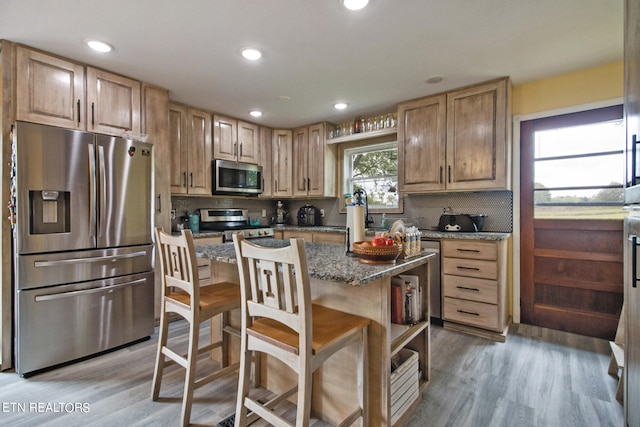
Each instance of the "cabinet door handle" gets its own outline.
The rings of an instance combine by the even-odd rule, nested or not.
[[[310,178],[307,178],[307,191],[310,191],[311,189],[310,182]]]
[[[183,186],[186,187],[187,187],[187,174],[185,170],[183,173]]]
[[[94,106],[95,106],[94,102],[92,102],[91,107],[91,122],[93,127],[95,125],[95,121]]]
[[[458,309],[457,312],[464,314],[476,316],[477,316],[481,315],[479,313],[471,312],[463,310]]]
[[[631,185],[633,186],[637,185],[637,180],[638,176],[637,169],[637,146],[638,142],[637,135],[632,136],[631,159]]]
[[[233,153],[233,157],[237,157],[237,144],[238,146],[237,141],[235,144],[234,142]]]
[[[475,288],[461,286],[456,286],[456,288],[463,290],[478,292],[481,290],[477,288]]]
[[[443,183],[443,168],[444,170],[443,166],[440,166],[439,177],[439,183]]]
[[[448,183],[451,183],[451,165],[448,165]]]
[[[475,267],[461,266],[456,266],[456,268],[466,270],[476,271],[480,271],[480,268]]]
[[[457,251],[463,252],[467,252],[478,253],[481,251],[477,249],[471,249],[457,248]]]
[[[242,157],[243,155],[243,145],[244,144],[240,143],[240,147],[239,152],[240,153],[239,157]]]
[[[80,99],[78,99],[77,102],[77,124],[80,125],[81,119],[80,103]]]
[[[190,176],[190,185],[193,189],[193,174],[191,171]]]
[[[156,209],[158,213],[161,213],[161,194],[158,194],[157,199],[157,209]]]
[[[274,181],[275,187],[275,193],[279,192],[278,191],[278,181],[276,180]]]

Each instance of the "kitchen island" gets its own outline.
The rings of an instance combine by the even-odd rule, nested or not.
[[[371,320],[368,333],[368,372],[369,426],[387,426],[404,424],[418,403],[430,377],[429,342],[430,330],[429,317],[429,259],[436,254],[425,250],[417,256],[391,264],[380,265],[362,264],[355,258],[346,256],[344,246],[318,243],[305,243],[314,303],[366,317]],[[355,370],[355,347],[347,347],[326,361],[314,375],[312,410],[314,415],[331,423],[336,423],[347,415],[357,402]],[[409,275],[420,284],[423,308],[421,320],[411,325],[398,325],[391,323],[391,281],[397,275]],[[210,259],[213,281],[226,280],[239,282],[234,248],[232,243],[196,246],[198,257]],[[266,388],[275,392],[285,391],[294,382],[295,376],[283,365],[272,359],[264,358],[260,371],[260,383]],[[414,371],[397,378],[404,366],[392,373],[392,357],[396,363],[398,356],[406,357],[413,354],[412,360],[416,360]],[[254,243],[270,247],[282,247],[290,242],[276,239],[253,239]],[[227,356],[230,364],[238,359],[239,340],[233,339]],[[219,337],[221,326],[215,323],[211,326],[215,339]],[[230,324],[239,327],[239,314],[231,314]]]

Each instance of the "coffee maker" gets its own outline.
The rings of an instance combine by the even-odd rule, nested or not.
[[[272,224],[279,225],[283,225],[288,223],[289,219],[289,214],[281,201],[278,201],[277,204],[276,209],[276,213],[272,218]]]

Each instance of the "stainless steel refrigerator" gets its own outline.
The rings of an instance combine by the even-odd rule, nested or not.
[[[152,148],[150,144],[108,136],[23,122],[17,122],[13,131],[12,192],[15,222],[14,231],[14,268],[15,296],[14,305],[15,361],[16,371],[23,376],[40,370],[88,356],[142,339],[152,334],[154,326],[154,279],[152,253]]]

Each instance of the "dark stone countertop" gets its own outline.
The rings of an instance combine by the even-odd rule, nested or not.
[[[382,278],[397,275],[427,262],[430,258],[436,256],[435,252],[423,250],[421,254],[405,260],[398,259],[395,264],[374,265],[360,263],[356,257],[349,257],[345,255],[345,248],[341,245],[305,242],[310,277],[321,280],[343,283],[353,286],[362,286]],[[196,241],[196,252],[199,257],[227,263],[236,264],[236,258],[234,246],[232,242],[220,244],[199,246]],[[268,247],[282,247],[288,245],[288,241],[267,238],[251,239],[252,243]]]

